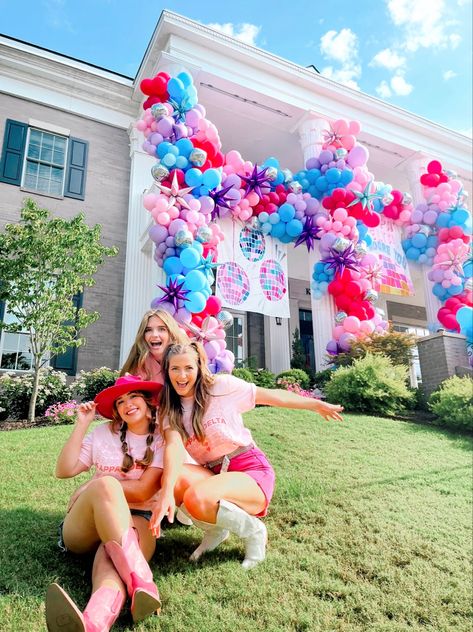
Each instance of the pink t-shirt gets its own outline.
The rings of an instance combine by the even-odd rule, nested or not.
[[[121,471],[121,465],[123,461],[123,454],[121,448],[120,434],[112,431],[107,422],[96,427],[83,439],[79,460],[89,468],[94,467],[95,471],[93,478],[109,475],[121,480],[135,480],[140,478],[144,471],[143,467],[135,463],[131,469],[125,473]],[[141,460],[146,452],[146,443],[147,435],[139,435],[128,430],[126,437],[128,448],[128,453],[135,459]],[[154,467],[163,468],[164,442],[160,432],[155,432],[154,440],[152,446],[154,453],[152,463],[147,467]],[[152,510],[156,500],[156,494],[143,503],[129,503],[130,508],[146,510]]]
[[[154,381],[163,384],[164,382],[164,378],[161,369],[161,365],[154,358],[151,354],[147,355],[144,365],[144,371],[136,370],[136,374],[146,380]]]
[[[183,410],[183,425],[190,438],[185,443],[186,450],[198,463],[203,464],[216,460],[232,452],[239,447],[248,445],[254,442],[250,431],[244,426],[242,414],[255,408],[256,384],[248,383],[231,375],[220,374],[215,376],[215,382],[211,390],[211,399],[203,418],[203,426],[205,434],[204,442],[200,442],[193,432],[191,418],[193,403],[193,398],[181,398]],[[164,429],[169,428],[169,423],[165,418]]]

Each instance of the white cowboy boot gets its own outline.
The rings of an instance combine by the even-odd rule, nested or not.
[[[225,500],[220,500],[217,515],[217,525],[237,535],[243,539],[245,543],[245,558],[242,564],[243,568],[248,569],[252,568],[265,559],[265,552],[267,540],[267,530],[263,522],[256,517],[251,515],[236,505]]]

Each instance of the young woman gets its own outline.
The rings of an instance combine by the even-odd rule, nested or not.
[[[267,535],[264,523],[256,517],[265,515],[274,490],[274,472],[264,453],[256,446],[249,430],[244,425],[241,414],[254,408],[258,404],[288,408],[312,410],[326,419],[341,420],[342,407],[282,390],[265,389],[228,375],[211,376],[207,368],[205,355],[199,343],[173,344],[168,347],[163,360],[164,386],[160,396],[160,406],[158,414],[166,445],[165,468],[160,500],[154,510],[150,525],[151,530],[156,530],[165,514],[172,515],[174,508],[173,484],[179,474],[184,447],[195,460],[215,473],[214,477],[189,485],[183,495],[184,505],[195,524],[205,531],[203,541],[190,558],[195,561],[206,551],[213,549],[232,532],[244,539],[245,547],[244,568],[251,568],[264,559]]]
[[[162,358],[167,345],[171,343],[185,343],[189,341],[186,335],[172,316],[164,310],[154,309],[146,312],[143,317],[139,326],[134,343],[119,375],[131,374],[140,375],[143,379],[156,381],[162,384],[164,380],[161,369]]]
[[[156,428],[155,417],[156,399],[162,385],[152,381],[143,381],[140,377],[128,375],[118,379],[115,384],[99,393],[93,402],[84,403],[79,406],[76,424],[57,461],[56,474],[60,479],[73,477],[94,467],[94,476],[73,494],[61,530],[60,547],[77,554],[95,552],[92,574],[92,594],[83,614],[58,584],[52,584],[48,589],[46,601],[46,617],[49,631],[107,632],[121,612],[127,593],[131,599],[131,612],[134,621],[138,621],[160,610],[160,599],[148,562],[155,550],[155,538],[147,525],[157,498],[162,474],[164,449],[162,436]],[[176,492],[182,483],[184,489],[192,482],[212,475],[196,465],[186,465]],[[96,411],[111,422],[99,425],[87,434]]]

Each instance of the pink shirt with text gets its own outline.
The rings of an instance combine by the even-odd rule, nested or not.
[[[251,410],[255,407],[256,388],[255,384],[245,382],[231,375],[220,374],[215,376],[215,382],[211,389],[211,396],[209,405],[203,417],[203,426],[205,434],[204,442],[200,442],[193,432],[191,418],[193,403],[193,398],[181,398],[183,410],[183,425],[189,437],[185,444],[186,451],[199,463],[204,464],[216,460],[232,452],[239,447],[248,445],[254,442],[250,431],[244,426],[242,414]],[[170,427],[166,418],[164,422],[164,429]]]

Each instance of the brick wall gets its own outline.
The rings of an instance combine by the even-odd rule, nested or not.
[[[24,197],[31,197],[41,206],[47,208],[54,214],[69,218],[83,211],[89,225],[102,224],[103,244],[119,246],[119,256],[107,260],[96,275],[96,285],[85,290],[83,306],[87,309],[101,313],[101,318],[85,330],[86,345],[78,349],[78,370],[83,369],[87,370],[104,365],[114,368],[118,368],[121,328],[126,236],[127,226],[130,165],[128,136],[127,131],[36,103],[2,94],[0,101],[0,139],[3,140],[5,122],[7,118],[27,123],[30,118],[69,129],[72,136],[88,141],[89,151],[85,200],[81,201],[69,198],[59,199],[43,195],[25,192],[16,186],[0,183],[0,229],[5,223],[17,221]]]
[[[457,367],[468,367],[468,362],[465,337],[461,335],[442,331],[430,336],[419,339],[417,343],[422,376],[422,385],[427,397],[438,387],[441,382],[457,373]]]

